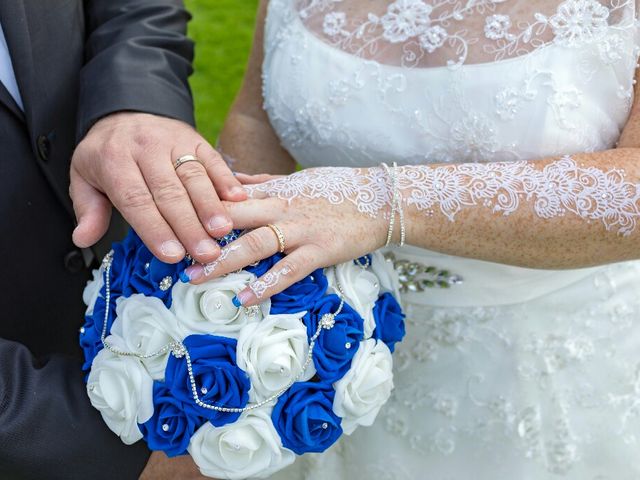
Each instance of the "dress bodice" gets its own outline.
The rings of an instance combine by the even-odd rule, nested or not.
[[[384,161],[396,161],[401,164],[522,160],[607,149],[614,145],[627,119],[633,96],[633,75],[637,59],[635,5],[632,0],[569,0],[562,2],[528,2],[517,0],[407,0],[366,2],[367,11],[361,12],[359,0],[271,0],[267,19],[263,70],[265,107],[284,146],[304,166],[372,166]]]
[[[633,80],[637,57],[636,4],[630,0],[394,0],[270,0],[265,36],[264,87],[265,109],[285,148],[304,166],[374,166],[381,162],[416,163],[509,161],[603,150],[614,146],[628,117],[633,97]],[[440,254],[407,247],[394,253],[404,261],[424,263],[462,276],[463,282],[452,288],[404,295],[408,334],[394,355],[395,391],[376,422],[318,458],[305,458],[280,478],[314,480],[368,478],[403,480],[427,479],[622,480],[640,479],[640,379],[636,353],[640,344],[640,263],[630,262],[592,269],[561,271],[530,270]]]

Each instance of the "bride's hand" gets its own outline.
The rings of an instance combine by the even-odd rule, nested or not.
[[[286,177],[270,177],[268,182],[247,187],[251,199],[243,202],[224,204],[236,229],[253,229],[225,248],[217,261],[207,265],[193,265],[185,272],[192,283],[199,283],[232,272],[277,253],[281,247],[277,232],[281,232],[284,238],[284,257],[264,275],[237,295],[237,303],[247,306],[255,305],[276,294],[318,269],[358,258],[383,246],[386,240],[388,221],[383,214],[369,215],[360,211],[352,195],[362,195],[363,191],[354,191],[353,185],[361,169],[342,169],[320,168],[297,173]],[[240,182],[248,186],[252,183],[252,177],[245,175],[239,175]],[[268,177],[260,177],[261,182]]]

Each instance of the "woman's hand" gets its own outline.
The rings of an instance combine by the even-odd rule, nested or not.
[[[196,284],[229,273],[276,254],[281,247],[276,231],[281,231],[284,238],[284,258],[274,265],[268,272],[237,295],[237,303],[247,306],[255,305],[280,292],[317,269],[337,264],[360,257],[383,246],[386,240],[388,221],[380,206],[386,208],[387,184],[382,176],[379,193],[368,189],[366,184],[359,185],[366,177],[361,169],[347,169],[319,168],[297,173],[286,177],[257,177],[261,181],[271,178],[268,182],[250,186],[255,177],[241,175],[237,178],[247,186],[251,199],[241,203],[224,203],[236,229],[252,229],[234,242],[223,249],[219,259],[207,265],[193,265],[187,269],[186,274],[191,282]],[[363,202],[358,195],[372,195],[370,200],[380,202],[379,206],[368,212],[362,210]],[[386,198],[375,198],[376,192]],[[266,225],[275,225],[274,230]]]

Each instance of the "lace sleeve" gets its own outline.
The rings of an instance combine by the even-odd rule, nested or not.
[[[571,215],[585,222],[598,222],[607,230],[626,236],[635,231],[640,212],[640,185],[626,180],[624,170],[615,168],[604,170],[591,166],[581,166],[569,155],[540,168],[533,162],[519,162],[433,166],[407,166],[399,169],[399,184],[405,206],[414,208],[428,216],[439,213],[453,223],[461,211],[467,208],[483,208],[506,217],[522,207],[532,206],[536,216],[542,219],[549,219]],[[247,187],[251,196],[255,196],[258,192],[293,202],[296,198],[323,199],[334,206],[349,201],[363,214],[373,216],[389,212],[392,199],[391,184],[383,168],[357,169],[328,167],[308,170],[262,184]]]

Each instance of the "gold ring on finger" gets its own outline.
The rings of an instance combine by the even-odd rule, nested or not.
[[[285,239],[285,237],[281,229],[277,226],[273,224],[268,224],[267,227],[271,229],[277,237],[279,246],[279,253],[284,253],[285,251],[286,244]]]
[[[200,163],[201,163],[199,159],[196,156],[192,155],[185,155],[180,157],[179,157],[174,164],[174,170],[176,170],[182,165],[186,163],[194,161]]]

